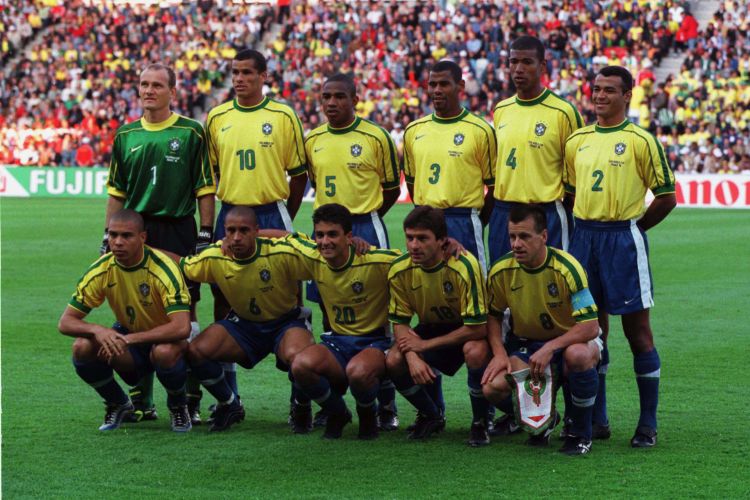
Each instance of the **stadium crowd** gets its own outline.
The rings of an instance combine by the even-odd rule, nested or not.
[[[463,67],[466,84],[465,107],[491,121],[492,106],[515,93],[508,69],[508,43],[520,33],[536,33],[549,49],[549,68],[544,84],[577,106],[587,124],[594,120],[590,83],[597,70],[609,64],[624,65],[637,77],[629,117],[658,136],[667,149],[674,168],[686,172],[732,172],[750,167],[748,120],[750,58],[747,37],[748,0],[723,2],[708,27],[700,32],[687,2],[655,0],[596,2],[584,0],[524,3],[483,0],[471,4],[456,2],[337,2],[294,2],[289,10],[274,11],[271,6],[199,3],[167,8],[130,6],[49,0],[37,4],[4,10],[2,26],[19,26],[9,47],[22,47],[21,34],[52,25],[5,74],[0,90],[0,164],[107,166],[115,128],[140,116],[132,68],[142,67],[145,61],[161,60],[176,67],[180,84],[175,110],[202,120],[208,108],[229,98],[227,62],[239,47],[256,45],[273,22],[285,19],[281,31],[264,46],[269,60],[268,94],[291,103],[300,116],[306,133],[320,124],[323,117],[317,102],[322,81],[336,71],[351,72],[362,88],[358,114],[384,126],[391,133],[400,149],[405,125],[430,111],[425,85],[428,68],[440,58],[453,58]],[[652,68],[673,50],[685,52],[681,73],[657,84]],[[13,33],[3,33],[3,60],[20,50],[4,48]]]

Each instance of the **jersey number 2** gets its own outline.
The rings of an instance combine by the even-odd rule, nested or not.
[[[591,190],[594,192],[599,192],[603,191],[603,189],[600,185],[603,179],[604,175],[604,173],[600,170],[596,170],[592,173],[592,177],[596,178]]]

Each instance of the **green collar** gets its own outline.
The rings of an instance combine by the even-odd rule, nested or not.
[[[264,96],[260,103],[254,106],[246,107],[239,104],[239,103],[236,97],[233,101],[233,104],[235,109],[242,112],[251,112],[256,111],[263,108],[267,105],[270,100],[268,97]]]
[[[117,266],[121,269],[126,272],[132,272],[140,269],[144,267],[146,263],[148,256],[152,253],[149,249],[144,246],[143,251],[143,255],[141,259],[137,264],[133,266],[127,267],[119,263],[115,257],[114,261]]]
[[[327,264],[330,269],[335,272],[339,272],[343,271],[347,269],[352,265],[355,255],[355,250],[353,245],[349,245],[349,255],[347,261],[341,266],[336,268],[331,266],[330,264]]]
[[[537,97],[533,99],[529,100],[524,100],[520,98],[516,94],[516,104],[523,106],[532,106],[540,103],[546,99],[551,93],[550,89],[545,88],[543,92]]]
[[[242,259],[233,259],[237,263],[243,265],[251,263],[256,260],[260,253],[262,242],[260,239],[256,238],[255,243],[255,250],[253,254],[249,257]]]
[[[344,134],[349,132],[357,128],[357,127],[361,121],[360,117],[355,116],[354,122],[346,127],[340,128],[336,128],[332,127],[329,122],[327,128],[328,132],[335,134]]]
[[[546,255],[544,262],[539,266],[535,268],[528,268],[520,264],[521,269],[528,273],[533,274],[537,274],[545,270],[549,263],[551,259],[552,253],[547,246],[545,247]]]
[[[444,118],[438,117],[433,111],[432,116],[432,120],[437,123],[448,124],[455,123],[459,121],[465,117],[469,112],[466,108],[462,108],[462,110],[457,116],[450,118]]]
[[[626,118],[623,122],[618,125],[611,127],[603,127],[595,124],[595,131],[599,133],[611,133],[616,132],[622,130],[631,122]]]

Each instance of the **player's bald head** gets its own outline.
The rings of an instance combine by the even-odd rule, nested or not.
[[[254,211],[251,207],[245,206],[235,206],[228,211],[226,218],[237,218],[246,222],[251,226],[257,226],[257,219],[256,215]]]
[[[111,215],[109,223],[110,226],[117,223],[134,224],[137,231],[141,232],[145,231],[145,225],[143,217],[137,212],[131,209],[123,209]]]

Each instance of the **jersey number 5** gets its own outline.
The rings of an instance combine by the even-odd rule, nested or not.
[[[252,170],[256,167],[255,159],[255,155],[254,150],[250,149],[240,150],[235,153],[239,159],[239,170]]]

